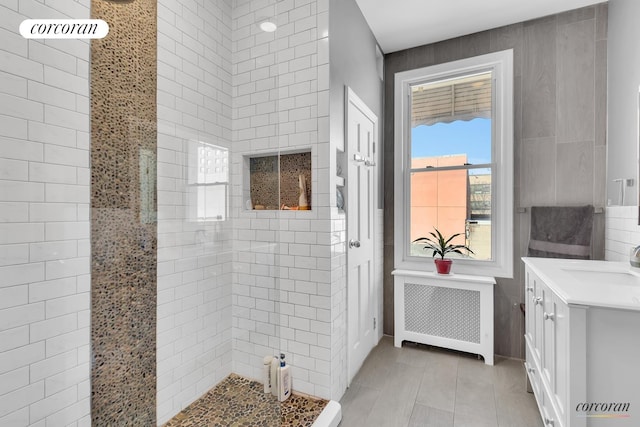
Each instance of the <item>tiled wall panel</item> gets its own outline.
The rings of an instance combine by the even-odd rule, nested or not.
[[[263,356],[285,352],[293,371],[294,390],[323,397],[330,397],[331,329],[331,247],[332,243],[329,159],[328,124],[328,55],[319,55],[319,44],[327,37],[328,1],[304,1],[260,2],[236,1],[233,14],[233,90],[232,215],[236,219],[234,228],[233,319],[233,371],[252,378],[261,378]],[[248,211],[248,157],[279,152],[311,151],[312,211]],[[263,33],[256,24],[261,17],[275,17],[279,29],[274,33]]]
[[[621,261],[628,262],[632,249],[640,244],[639,209],[635,206],[614,206],[606,208],[605,247],[605,259],[611,261]]]
[[[89,88],[88,76],[89,43],[77,40],[26,40],[18,34],[19,23],[28,18],[89,18],[89,0],[73,2],[1,2],[0,7],[0,30],[3,42],[0,48],[0,426],[65,425],[79,426],[90,424],[89,291],[90,286],[89,213],[89,120],[88,110]]]
[[[158,386],[157,401],[158,423],[167,421],[211,388],[231,372],[231,220],[226,213],[229,201],[225,194],[229,185],[210,186],[212,182],[225,181],[229,164],[224,162],[231,147],[231,0],[159,0],[158,5],[158,314],[157,339]],[[210,205],[211,211],[201,210]],[[213,169],[206,165],[211,160]]]
[[[595,96],[607,95],[606,114],[596,116],[598,120],[607,122],[607,133],[599,136],[600,142],[607,138],[607,163],[606,176],[602,180],[602,185],[606,190],[610,204],[637,205],[640,201],[638,197],[637,183],[632,187],[627,187],[623,202],[620,198],[619,179],[638,179],[638,159],[636,153],[638,149],[638,88],[640,84],[640,51],[634,48],[640,35],[640,29],[635,18],[640,14],[640,2],[629,0],[617,0],[608,3],[608,20],[597,27],[598,35],[608,34],[598,45],[598,53],[606,58],[606,65],[595,72],[608,72],[608,78],[598,88]]]
[[[328,1],[278,2],[278,35],[270,36],[256,30],[254,19],[269,5],[229,0],[160,1],[157,5],[157,109],[158,263],[140,272],[157,274],[157,293],[147,295],[149,301],[157,304],[157,313],[148,315],[148,326],[157,329],[157,345],[145,345],[149,352],[157,348],[157,383],[157,396],[132,396],[142,410],[162,424],[232,371],[232,328],[233,324],[233,370],[259,379],[263,355],[285,351],[294,371],[294,388],[305,393],[338,398],[344,390],[346,362],[345,331],[346,290],[344,246],[346,223],[335,207],[335,148],[329,145]],[[86,41],[40,42],[13,37],[3,46],[0,93],[13,103],[2,102],[0,151],[2,196],[0,214],[0,326],[0,424],[17,425],[39,423],[88,425],[90,421],[89,312],[90,267],[89,168],[89,49]],[[312,151],[312,212],[245,212],[243,155],[279,151]],[[229,178],[227,216],[211,221],[197,219],[198,196],[192,176],[194,146],[201,144],[230,150],[231,174]],[[89,17],[89,1],[51,6],[28,2],[2,7],[2,26],[12,32],[21,20],[35,13],[49,17]],[[126,209],[141,188],[123,192],[107,187],[109,202]],[[134,224],[141,220],[111,211],[112,224]],[[155,131],[153,123],[135,122],[130,126]],[[120,182],[124,189],[137,182],[122,174]],[[135,242],[153,241],[154,236],[133,234]],[[116,309],[95,310],[117,321]],[[120,174],[132,173],[140,164],[117,170]],[[131,373],[130,378],[141,382],[142,371]],[[145,339],[156,339],[155,333],[144,333]]]
[[[111,30],[105,38],[92,40],[90,65],[91,117],[91,336],[92,362],[91,389],[91,417],[93,425],[153,425],[156,420],[156,318],[157,258],[156,188],[157,130],[156,85],[157,77],[156,54],[157,27],[155,0],[118,3],[96,0],[91,3],[92,18],[106,20]],[[58,201],[76,197],[59,188],[62,197]],[[66,343],[60,343],[61,349],[76,337],[69,336]],[[73,80],[65,84],[75,86]]]
[[[393,77],[396,72],[506,49],[514,49],[514,213],[514,279],[497,279],[494,295],[495,353],[511,357],[524,358],[524,319],[518,305],[523,301],[524,270],[519,257],[526,256],[530,224],[529,211],[531,206],[591,204],[601,208],[605,206],[604,177],[606,168],[604,147],[606,96],[602,89],[606,84],[606,39],[607,3],[592,6],[446,41],[390,54],[385,57],[386,99],[393,99]],[[393,103],[387,103],[385,125],[385,189],[385,252],[392,253],[393,217]],[[385,269],[385,333],[393,334],[393,283],[391,273],[393,262],[388,260]],[[604,215],[595,215],[593,257],[599,259],[604,257]],[[527,213],[518,213],[518,207],[527,209]]]

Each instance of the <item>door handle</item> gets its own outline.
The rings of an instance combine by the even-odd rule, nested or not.
[[[358,153],[356,153],[352,156],[354,157],[354,161],[359,162],[365,162],[365,158],[361,155]]]
[[[367,166],[376,166],[376,165],[375,161],[367,160],[365,162],[366,167]]]
[[[350,239],[348,243],[349,244],[349,248],[359,248],[360,246],[360,242],[358,240]]]

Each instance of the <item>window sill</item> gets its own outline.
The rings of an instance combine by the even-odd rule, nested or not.
[[[513,278],[513,264],[511,260],[507,260],[507,265],[501,265],[494,261],[477,261],[466,259],[454,259],[452,270],[452,274],[456,276],[467,275],[474,277],[486,277]],[[395,264],[394,271],[409,271],[417,273],[428,274],[440,277],[445,276],[436,273],[434,264],[431,258],[423,260],[404,260]]]
[[[452,273],[448,274],[441,274],[431,271],[408,270],[396,269],[391,272],[392,275],[397,276],[411,277],[428,278],[435,278],[446,281],[447,280],[463,282],[482,283],[480,284],[495,285],[495,279],[490,276],[484,276],[461,274]]]

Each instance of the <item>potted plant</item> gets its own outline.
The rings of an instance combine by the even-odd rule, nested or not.
[[[452,264],[452,260],[444,257],[447,253],[454,253],[463,254],[462,248],[472,254],[475,253],[465,245],[456,244],[452,244],[451,241],[458,236],[462,235],[464,233],[457,233],[447,238],[444,237],[438,229],[434,227],[435,232],[430,232],[430,237],[421,237],[414,240],[413,243],[422,243],[426,245],[422,248],[425,250],[431,250],[438,274],[449,274]],[[436,254],[440,256],[440,258],[435,258]]]

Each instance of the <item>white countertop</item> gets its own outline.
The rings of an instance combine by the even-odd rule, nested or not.
[[[526,257],[522,260],[557,295],[567,304],[640,311],[640,269],[632,268],[628,262],[597,261],[591,260],[576,260]]]

